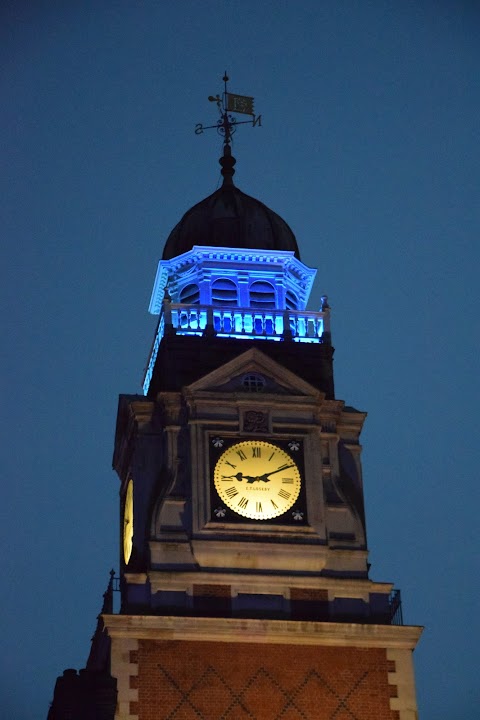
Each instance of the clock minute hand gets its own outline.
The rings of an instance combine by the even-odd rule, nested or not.
[[[290,465],[284,465],[276,470],[269,472],[263,474],[259,476],[250,478],[247,476],[243,476],[249,483],[256,481],[269,482],[269,475],[277,473],[295,466],[292,464]]]
[[[269,482],[269,476],[276,473],[283,471],[290,468],[295,466],[292,464],[290,465],[284,465],[276,470],[269,472],[263,474],[259,476],[250,476],[242,474],[241,472],[227,476],[222,474],[222,480],[234,478],[238,481],[246,480],[248,484],[255,482],[261,481],[265,482]]]
[[[294,464],[289,464],[291,465],[284,465],[279,468],[278,469],[265,474],[265,475],[261,477],[268,477],[269,475],[277,473],[293,467],[294,467]]]

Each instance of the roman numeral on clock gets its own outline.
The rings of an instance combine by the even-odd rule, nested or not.
[[[225,490],[225,494],[230,498],[232,498],[239,494],[239,491],[233,486],[231,486],[231,487]]]
[[[261,502],[256,502],[256,512],[262,512],[262,506]]]
[[[225,464],[229,466],[234,469],[236,468],[236,465],[232,463],[227,460],[225,460]]]
[[[293,484],[293,478],[282,478],[282,484]]]
[[[261,448],[259,447],[252,447],[252,457],[255,458],[260,458],[261,456]]]
[[[248,499],[244,497],[242,497],[238,502],[238,506],[244,509],[247,507],[248,503]]]
[[[247,459],[247,457],[243,450],[236,450],[237,454],[241,460],[243,460]]]
[[[273,499],[270,500],[270,501],[273,506],[275,510],[278,509],[278,505],[275,503]]]
[[[278,496],[284,498],[282,499],[288,500],[291,495],[292,494],[288,492],[282,488],[282,489],[279,490],[278,495]]]

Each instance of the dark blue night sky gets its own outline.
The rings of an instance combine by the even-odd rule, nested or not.
[[[478,518],[479,286],[480,8],[468,0],[335,0],[253,0],[56,2],[2,2],[0,20],[2,278],[0,288],[4,330],[1,356],[2,400],[2,640],[0,693],[4,717],[31,720],[46,717],[56,677],[66,667],[84,667],[110,568],[118,568],[118,481],[110,467],[118,394],[139,392],[156,320],[146,312],[158,260],[168,234],[186,210],[218,187],[221,139],[214,133],[195,136],[195,123],[213,124],[216,110],[206,97],[221,91],[223,70],[229,70],[231,91],[253,96],[263,127],[244,128],[235,135],[236,185],[283,216],[295,232],[304,263],[319,269],[310,307],[316,311],[325,292],[331,304],[337,398],[369,413],[363,437],[367,521],[373,580],[392,581],[402,590],[405,622],[427,626],[415,655],[420,720],[471,720],[478,714],[479,560]]]

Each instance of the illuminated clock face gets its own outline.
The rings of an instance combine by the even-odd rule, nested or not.
[[[123,524],[123,550],[125,563],[128,564],[132,553],[133,537],[133,480],[130,479],[127,486],[124,509]]]
[[[269,520],[280,516],[293,506],[299,496],[301,485],[300,471],[291,456],[281,448],[269,442],[253,440],[246,440],[230,446],[219,458],[214,469],[214,483],[217,493],[227,507],[239,515],[254,520]]]

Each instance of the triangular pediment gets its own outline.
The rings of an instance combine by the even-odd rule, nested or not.
[[[210,392],[236,392],[247,391],[249,383],[260,382],[264,381],[263,392],[284,395],[305,396],[320,399],[326,397],[323,393],[280,364],[275,361],[256,348],[252,348],[194,382],[186,388],[187,393]]]

